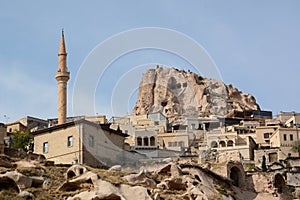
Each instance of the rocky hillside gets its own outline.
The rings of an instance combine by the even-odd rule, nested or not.
[[[288,200],[293,199],[288,191],[282,194],[278,194],[272,186],[264,187],[266,186],[258,187],[255,180],[253,189],[247,189],[251,184],[245,188],[236,187],[233,181],[225,177],[219,175],[209,170],[210,167],[201,166],[193,162],[183,162],[167,159],[159,163],[144,163],[137,174],[130,169],[126,169],[121,166],[114,166],[109,169],[99,169],[81,165],[65,166],[47,166],[48,161],[29,161],[24,160],[14,161],[6,157],[0,156],[0,199],[7,200],[35,199],[38,200],[61,200],[131,200],[193,200],[201,199],[212,200],[238,200],[242,199],[259,200],[277,200],[281,199]],[[260,178],[260,182],[272,182],[268,180]]]
[[[235,110],[237,111],[252,110],[261,110],[255,99],[251,94],[245,94],[235,88],[231,85],[226,85],[221,81],[205,78],[192,72],[185,72],[185,71],[172,68],[166,68],[157,66],[156,69],[150,69],[144,74],[140,83],[139,90],[138,99],[133,110],[133,114],[146,114],[154,112],[162,112],[172,121],[179,117],[184,115],[191,116],[203,116],[211,114],[222,116],[225,116]]]

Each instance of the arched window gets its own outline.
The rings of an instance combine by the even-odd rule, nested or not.
[[[155,138],[156,137],[152,136],[150,138],[150,146],[155,146]]]
[[[219,144],[220,147],[226,147],[226,145],[225,141],[220,141]]]
[[[149,146],[149,142],[148,137],[144,137],[144,146]]]
[[[142,146],[142,138],[141,137],[137,137],[137,146]]]
[[[227,143],[228,148],[229,147],[233,147],[234,143],[232,140],[229,140]]]
[[[211,148],[217,148],[218,146],[217,142],[216,141],[212,141],[211,144]]]

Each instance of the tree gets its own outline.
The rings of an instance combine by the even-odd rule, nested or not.
[[[294,142],[292,146],[292,149],[290,149],[294,152],[298,152],[298,156],[300,157],[300,140],[298,140]]]
[[[17,149],[22,149],[27,152],[27,151],[32,150],[33,146],[33,137],[30,133],[29,130],[24,130],[20,131],[15,131],[13,134],[13,139],[12,148]]]
[[[262,158],[262,171],[265,172],[267,171],[266,161],[266,157],[264,155]]]

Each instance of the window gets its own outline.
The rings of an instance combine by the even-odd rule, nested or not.
[[[89,141],[88,139],[89,143],[89,146],[92,147],[94,146],[94,137],[91,135],[89,135]]]
[[[220,147],[226,147],[226,145],[225,141],[220,141],[219,143]]]
[[[195,124],[193,122],[191,125],[191,130],[195,130]]]
[[[44,142],[43,145],[43,151],[44,153],[48,153],[48,142]]]
[[[270,163],[275,162],[279,161],[278,160],[278,155],[275,151],[275,153],[269,153],[269,161]]]
[[[198,129],[199,130],[203,130],[203,124],[199,124]]]
[[[233,147],[234,146],[234,142],[231,140],[230,139],[227,143],[228,148],[229,147]]]
[[[149,146],[149,144],[148,137],[144,137],[144,146]]]
[[[142,146],[142,139],[143,138],[139,137],[137,139],[137,146]]]
[[[265,139],[270,137],[270,134],[268,133],[264,133],[264,137]]]
[[[184,147],[184,142],[183,141],[179,141],[178,144],[179,147]]]
[[[155,138],[156,137],[152,136],[150,138],[150,146],[155,146]]]
[[[290,134],[290,141],[293,141],[293,136],[294,135]]]
[[[287,135],[285,133],[283,136],[283,140],[286,141],[287,139]]]
[[[73,136],[69,136],[68,139],[67,145],[68,147],[72,147],[73,145]]]
[[[197,143],[195,143],[194,146],[194,148],[198,149],[199,148],[199,144]]]
[[[176,141],[174,142],[168,142],[168,146],[171,147],[184,147],[184,141],[177,141],[179,142]]]

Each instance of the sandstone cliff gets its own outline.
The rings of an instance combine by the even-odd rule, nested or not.
[[[138,99],[133,110],[133,114],[146,114],[156,112],[162,112],[172,121],[177,119],[181,116],[203,116],[211,114],[221,116],[225,116],[235,111],[260,110],[260,108],[253,96],[249,94],[244,94],[236,88],[231,85],[226,85],[221,81],[205,78],[192,72],[185,72],[185,71],[172,68],[157,67],[154,69],[150,69],[144,74],[140,83],[139,90]]]

